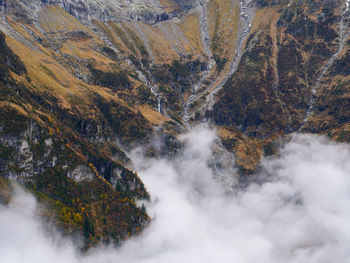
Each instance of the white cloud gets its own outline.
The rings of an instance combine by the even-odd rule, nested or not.
[[[196,128],[181,138],[187,145],[180,156],[171,161],[163,160],[145,159],[138,154],[134,154],[133,159],[140,175],[154,199],[147,210],[154,219],[150,226],[142,235],[127,242],[119,249],[109,248],[100,248],[90,252],[87,256],[79,257],[67,240],[49,238],[43,231],[38,220],[34,215],[34,205],[33,201],[19,209],[19,204],[24,201],[28,203],[28,195],[17,195],[16,201],[9,208],[0,208],[0,262],[66,262],[70,263],[83,262],[128,262],[132,263],[183,262],[234,262],[243,263],[258,262],[262,263],[347,262],[350,257],[348,246],[350,242],[350,175],[350,151],[347,145],[331,143],[326,138],[313,135],[296,135],[280,152],[279,156],[262,162],[263,172],[267,179],[262,185],[253,183],[244,189],[239,189],[228,195],[222,184],[213,178],[213,170],[206,165],[212,157],[212,151],[216,137],[215,133],[205,128]],[[234,171],[230,169],[226,176]]]

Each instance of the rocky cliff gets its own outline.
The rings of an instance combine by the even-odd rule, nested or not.
[[[180,16],[185,11],[194,7],[199,4],[199,1],[167,0],[149,0],[143,1],[139,0],[135,1],[129,0],[54,0],[37,0],[33,1],[19,0],[5,0],[1,2],[2,11],[9,14],[21,15],[31,20],[37,20],[40,16],[39,12],[45,7],[54,5],[60,7],[73,16],[82,21],[89,21],[95,19],[104,22],[115,21],[113,22],[141,21],[153,24],[157,22],[171,19],[171,18]]]

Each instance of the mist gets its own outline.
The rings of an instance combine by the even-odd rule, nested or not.
[[[281,148],[278,155],[262,160],[260,173],[254,176],[264,178],[263,183],[252,183],[243,188],[238,186],[236,171],[231,167],[221,172],[222,176],[217,176],[208,164],[212,161],[215,143],[218,139],[214,132],[205,127],[197,127],[180,138],[184,142],[185,146],[181,154],[173,159],[146,159],[139,148],[130,155],[136,169],[151,195],[153,199],[147,205],[147,210],[152,219],[150,226],[139,236],[126,241],[120,248],[102,247],[94,249],[83,255],[73,248],[71,240],[62,237],[58,234],[47,234],[37,215],[37,205],[33,197],[19,188],[9,207],[0,206],[0,262],[48,262],[52,263],[105,262],[155,263],[162,262],[232,262],[243,263],[258,262],[262,263],[347,262],[350,257],[350,188],[350,151],[349,145],[332,143],[326,137],[303,134],[295,134],[290,141]],[[218,180],[223,176],[226,180]]]

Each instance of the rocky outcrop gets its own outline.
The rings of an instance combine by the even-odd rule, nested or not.
[[[90,181],[94,180],[94,173],[86,166],[80,165],[75,168],[73,169],[75,170],[68,171],[67,176],[69,178],[78,183],[84,181]]]
[[[17,74],[21,74],[26,73],[26,69],[22,62],[18,57],[7,45],[5,40],[5,36],[1,31],[0,33],[0,82],[6,82],[8,81],[7,77],[8,77],[10,71],[11,71]]]
[[[0,187],[0,202],[8,202],[11,195],[8,189],[7,179],[18,182],[26,186],[46,207],[45,213],[47,217],[57,223],[67,233],[79,232],[85,236],[84,247],[88,247],[100,241],[109,242],[112,238],[116,243],[132,234],[137,233],[147,225],[149,220],[147,214],[135,205],[135,199],[147,199],[149,196],[137,174],[121,165],[105,157],[98,149],[92,149],[94,143],[81,141],[81,145],[85,144],[84,151],[79,153],[68,137],[72,136],[65,133],[64,129],[55,134],[15,109],[1,108],[0,127]],[[20,127],[12,126],[13,123],[21,123]],[[128,221],[127,216],[133,217],[134,221]],[[87,220],[90,226],[86,229]]]

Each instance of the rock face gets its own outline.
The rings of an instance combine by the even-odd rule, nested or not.
[[[7,0],[0,2],[5,13],[13,13],[19,10],[25,15],[28,15],[31,19],[39,17],[36,13],[44,6],[51,5],[56,5],[62,7],[65,11],[74,16],[78,19],[84,21],[95,19],[105,22],[110,21],[118,22],[135,21],[143,21],[149,23],[154,23],[170,19],[186,10],[194,7],[197,3],[197,1],[178,1],[138,0],[56,0],[36,0],[32,1],[26,0]]]
[[[9,76],[9,72],[13,72],[20,75],[26,73],[26,69],[25,67],[16,54],[14,54],[12,50],[7,46],[5,39],[5,36],[1,31],[0,36],[0,77],[2,81],[6,81],[8,76]]]
[[[9,178],[15,179],[30,189],[48,208],[47,215],[69,233],[79,231],[84,235],[87,247],[95,244],[100,240],[107,242],[118,242],[142,230],[150,222],[146,212],[138,207],[134,201],[150,197],[133,169],[126,152],[136,146],[142,145],[149,156],[175,155],[181,146],[176,136],[193,125],[205,121],[215,125],[222,140],[222,146],[236,155],[236,164],[242,175],[250,174],[258,167],[261,156],[274,154],[274,139],[296,131],[306,131],[326,134],[341,141],[350,141],[349,95],[350,91],[349,63],[350,55],[349,25],[350,15],[347,1],[231,0],[190,1],[186,0],[123,0],[56,0],[52,1],[0,0],[0,97],[0,187],[5,188],[2,203],[9,203]],[[154,143],[153,134],[158,135],[163,143]]]
[[[67,173],[67,177],[78,183],[82,182],[83,181],[93,181],[94,179],[94,174],[87,166],[79,165],[81,166],[77,166],[74,170],[72,170]]]
[[[84,248],[88,248],[100,241],[107,242],[111,239],[118,242],[131,234],[137,233],[148,224],[149,219],[146,213],[136,206],[134,199],[147,199],[149,196],[142,183],[135,173],[107,158],[95,155],[99,152],[87,149],[80,153],[75,152],[74,146],[68,143],[63,131],[55,136],[44,127],[33,121],[29,121],[14,109],[1,108],[0,135],[0,172],[4,189],[0,190],[0,201],[7,203],[10,197],[7,179],[15,180],[24,185],[36,195],[39,201],[44,203],[48,210],[44,214],[50,220],[54,221],[68,233],[82,232],[85,238]],[[118,170],[121,176],[117,177],[113,176]],[[85,159],[82,154],[88,154],[89,160]],[[132,216],[134,220],[128,221],[127,216]],[[112,176],[115,177],[112,184]],[[15,124],[20,124],[16,128]],[[3,116],[7,116],[7,120]]]

